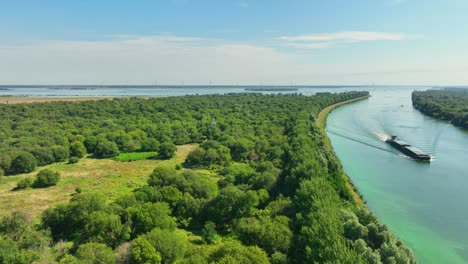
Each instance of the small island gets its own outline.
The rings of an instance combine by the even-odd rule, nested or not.
[[[248,91],[254,91],[259,92],[257,91],[264,92],[275,92],[292,91],[298,91],[298,89],[296,88],[277,87],[276,87],[249,87],[251,88],[246,88],[243,90]]]

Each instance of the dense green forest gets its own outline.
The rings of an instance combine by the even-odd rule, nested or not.
[[[460,88],[456,89],[417,91],[412,92],[412,101],[415,108],[428,115],[439,119],[446,120],[457,126],[468,129],[468,89],[464,89]]]
[[[176,145],[191,143],[198,144],[181,165],[155,167],[145,185],[110,202],[103,194],[76,189],[69,202],[45,210],[38,221],[19,211],[0,220],[0,263],[273,263],[416,263],[412,253],[399,239],[366,208],[356,206],[346,185],[346,178],[339,161],[326,142],[325,136],[315,124],[315,118],[321,109],[334,103],[367,95],[367,91],[337,94],[322,93],[314,96],[242,94],[191,96],[150,99],[119,99],[90,102],[60,102],[23,105],[0,105],[0,165],[6,176],[32,171],[38,166],[59,162],[76,162],[80,159],[96,159],[111,158],[123,153],[157,153],[146,157],[166,160],[174,155]],[[47,182],[60,179],[59,175],[47,170]],[[199,172],[207,170],[216,177],[209,177]]]

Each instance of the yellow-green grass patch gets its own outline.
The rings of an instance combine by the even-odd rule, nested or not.
[[[126,153],[120,153],[118,156],[114,157],[114,160],[119,161],[132,161],[143,160],[153,158],[157,158],[158,154],[157,152],[130,152]]]
[[[57,163],[42,167],[31,173],[12,176],[8,176],[0,177],[0,217],[9,214],[14,211],[21,211],[25,212],[33,217],[37,217],[40,213],[51,206],[68,201],[75,192],[75,188],[79,187],[84,193],[89,192],[99,192],[104,194],[110,201],[135,189],[145,184],[150,173],[158,166],[173,166],[184,162],[188,154],[198,146],[194,144],[177,146],[176,156],[169,160],[141,160],[129,162],[122,162],[109,159],[100,159],[84,158],[75,164]],[[60,172],[61,176],[60,182],[55,186],[37,189],[28,188],[28,189],[14,191],[18,181],[24,178],[34,178],[38,171],[45,168]]]

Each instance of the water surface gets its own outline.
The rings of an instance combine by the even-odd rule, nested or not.
[[[416,88],[393,87],[372,90],[370,99],[339,107],[330,114],[327,120],[327,131],[335,151],[341,160],[346,171],[365,198],[368,205],[391,230],[411,247],[421,263],[468,263],[468,132],[441,121],[425,116],[411,106],[411,92]],[[434,159],[429,163],[417,162],[403,156],[383,141],[390,134],[396,134],[403,140],[433,155]],[[428,88],[417,88],[424,90]]]
[[[135,96],[178,96],[200,94],[198,95],[213,94],[238,93],[265,93],[270,94],[298,93],[308,95],[314,94],[317,92],[341,92],[355,90],[363,90],[367,89],[366,87],[350,86],[253,86],[218,86],[214,85],[202,86],[167,86],[161,85],[157,86],[145,85],[112,85],[108,86],[90,85],[65,85],[61,86],[53,85],[26,85],[16,86],[0,85],[0,96],[20,96],[43,97],[112,97]],[[283,88],[289,89],[294,87],[298,91],[246,91],[245,88],[259,88],[263,89],[272,88],[278,89]]]

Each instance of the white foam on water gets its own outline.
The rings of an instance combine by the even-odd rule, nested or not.
[[[390,136],[384,133],[377,132],[373,132],[373,133],[378,139],[382,141],[386,141],[389,137]]]

